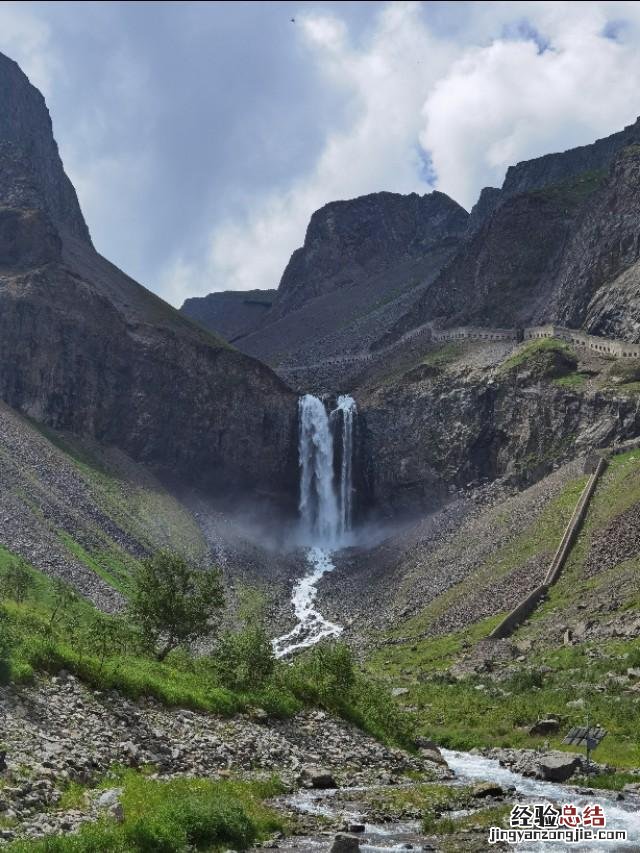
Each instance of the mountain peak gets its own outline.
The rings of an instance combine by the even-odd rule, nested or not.
[[[5,55],[0,53],[0,139],[0,205],[16,208],[41,210],[47,214],[56,228],[90,244],[91,238],[80,208],[75,190],[65,172],[53,134],[51,119],[43,96],[31,83],[18,64]]]

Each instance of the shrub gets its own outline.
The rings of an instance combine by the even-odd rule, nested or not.
[[[226,686],[235,690],[244,691],[262,687],[273,674],[275,666],[275,658],[271,642],[264,628],[259,625],[254,627],[249,627],[237,632],[227,632],[221,639],[212,658],[213,668],[219,680]]]
[[[181,645],[187,645],[198,639],[211,635],[214,629],[213,618],[224,605],[224,594],[220,572],[216,569],[201,571],[192,566],[182,556],[166,551],[159,551],[152,557],[144,561],[134,573],[129,610],[131,618],[140,628],[143,636],[159,661],[164,660],[169,652]]]
[[[14,643],[8,615],[4,609],[0,607],[0,684],[8,682],[11,675],[10,653]]]
[[[23,602],[28,596],[34,586],[34,578],[32,573],[25,562],[21,558],[16,558],[10,562],[0,577],[0,594],[6,598],[10,598],[18,603]]]

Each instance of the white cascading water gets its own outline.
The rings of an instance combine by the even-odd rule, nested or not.
[[[340,395],[337,401],[337,407],[332,413],[332,417],[342,414],[342,450],[340,488],[340,535],[343,539],[352,528],[353,514],[353,489],[352,485],[354,420],[357,410],[355,401],[350,395]]]
[[[315,607],[318,583],[322,576],[335,568],[331,554],[347,543],[353,520],[352,488],[354,419],[357,412],[355,401],[348,395],[342,395],[338,398],[336,410],[328,414],[323,401],[307,393],[299,401],[300,524],[301,539],[307,548],[306,555],[309,571],[295,584],[292,594],[292,603],[297,622],[293,630],[273,641],[276,657],[282,657],[315,644],[326,637],[339,637],[342,627],[325,619]],[[334,469],[334,430],[339,418],[341,421],[341,457],[339,493],[336,489]]]

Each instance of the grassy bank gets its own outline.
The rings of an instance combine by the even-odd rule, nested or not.
[[[18,564],[28,576],[25,591],[3,599],[0,608],[0,680],[28,683],[37,673],[56,673],[65,668],[91,687],[102,690],[114,689],[131,698],[151,696],[168,705],[227,715],[259,706],[272,716],[287,717],[306,707],[322,707],[349,720],[381,740],[409,745],[412,737],[412,719],[397,710],[385,685],[362,674],[347,647],[341,644],[323,644],[289,664],[274,659],[267,635],[254,627],[221,637],[210,654],[197,656],[184,649],[174,651],[160,662],[144,644],[137,628],[124,617],[103,614],[61,582],[55,582],[0,547],[0,588]]]
[[[283,792],[277,780],[244,782],[179,779],[168,781],[154,780],[137,771],[126,770],[108,775],[101,788],[120,788],[122,792],[119,798],[123,811],[123,820],[119,824],[109,817],[83,825],[76,834],[52,837],[37,841],[17,841],[5,847],[11,853],[121,853],[184,853],[191,850],[233,849],[243,850],[285,828],[283,818],[264,805],[264,800]],[[83,792],[75,806],[82,811],[88,807],[84,794],[99,796],[100,789]]]
[[[584,725],[587,711],[592,724],[602,725],[609,733],[595,754],[595,760],[623,769],[640,767],[640,679],[627,677],[627,670],[640,667],[640,637],[605,635],[612,622],[632,618],[640,605],[637,581],[640,558],[633,554],[633,540],[629,541],[629,557],[619,536],[631,534],[607,533],[615,521],[640,503],[640,450],[613,457],[599,484],[578,537],[559,582],[551,589],[548,599],[510,639],[522,650],[519,660],[498,661],[491,667],[458,681],[448,673],[453,665],[474,655],[479,642],[487,637],[502,612],[457,632],[439,636],[423,636],[439,616],[455,606],[462,595],[481,595],[485,580],[521,567],[536,554],[551,556],[583,486],[584,478],[573,480],[522,533],[498,551],[466,581],[437,597],[418,616],[397,625],[390,638],[404,642],[381,646],[368,661],[369,670],[393,686],[405,686],[410,690],[402,702],[416,707],[421,733],[444,745],[461,749],[490,746],[540,748],[548,740],[549,746],[569,750],[561,741],[571,725]],[[563,645],[563,630],[580,622],[606,629],[604,638]],[[561,720],[557,736],[532,736],[527,731],[536,720],[554,714]],[[600,553],[609,536],[624,558],[608,566],[592,556]],[[605,775],[594,783],[618,789],[632,779],[625,773]],[[610,542],[603,553],[612,554]]]

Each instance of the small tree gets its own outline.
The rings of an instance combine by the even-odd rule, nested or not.
[[[11,671],[10,657],[10,653],[14,643],[12,633],[10,629],[8,615],[4,609],[0,606],[0,685],[9,680]],[[0,745],[0,754],[1,752],[1,743]]]
[[[18,558],[10,563],[0,578],[0,592],[4,597],[13,599],[15,602],[20,603],[26,599],[34,585],[34,580],[33,575],[24,560]]]
[[[224,605],[224,593],[221,575],[218,569],[202,571],[193,567],[181,556],[163,549],[142,562],[134,574],[129,606],[129,612],[159,661],[164,660],[169,652],[181,645],[186,645],[213,632],[217,613]]]
[[[228,632],[222,636],[213,656],[213,666],[221,682],[234,690],[245,690],[262,687],[274,672],[275,658],[271,641],[261,624],[249,626],[238,632]]]
[[[78,595],[69,584],[59,578],[53,579],[53,586],[51,600],[51,608],[48,627],[50,633],[59,623],[66,622],[71,622],[75,628],[75,620],[69,619],[70,615],[78,603]]]

